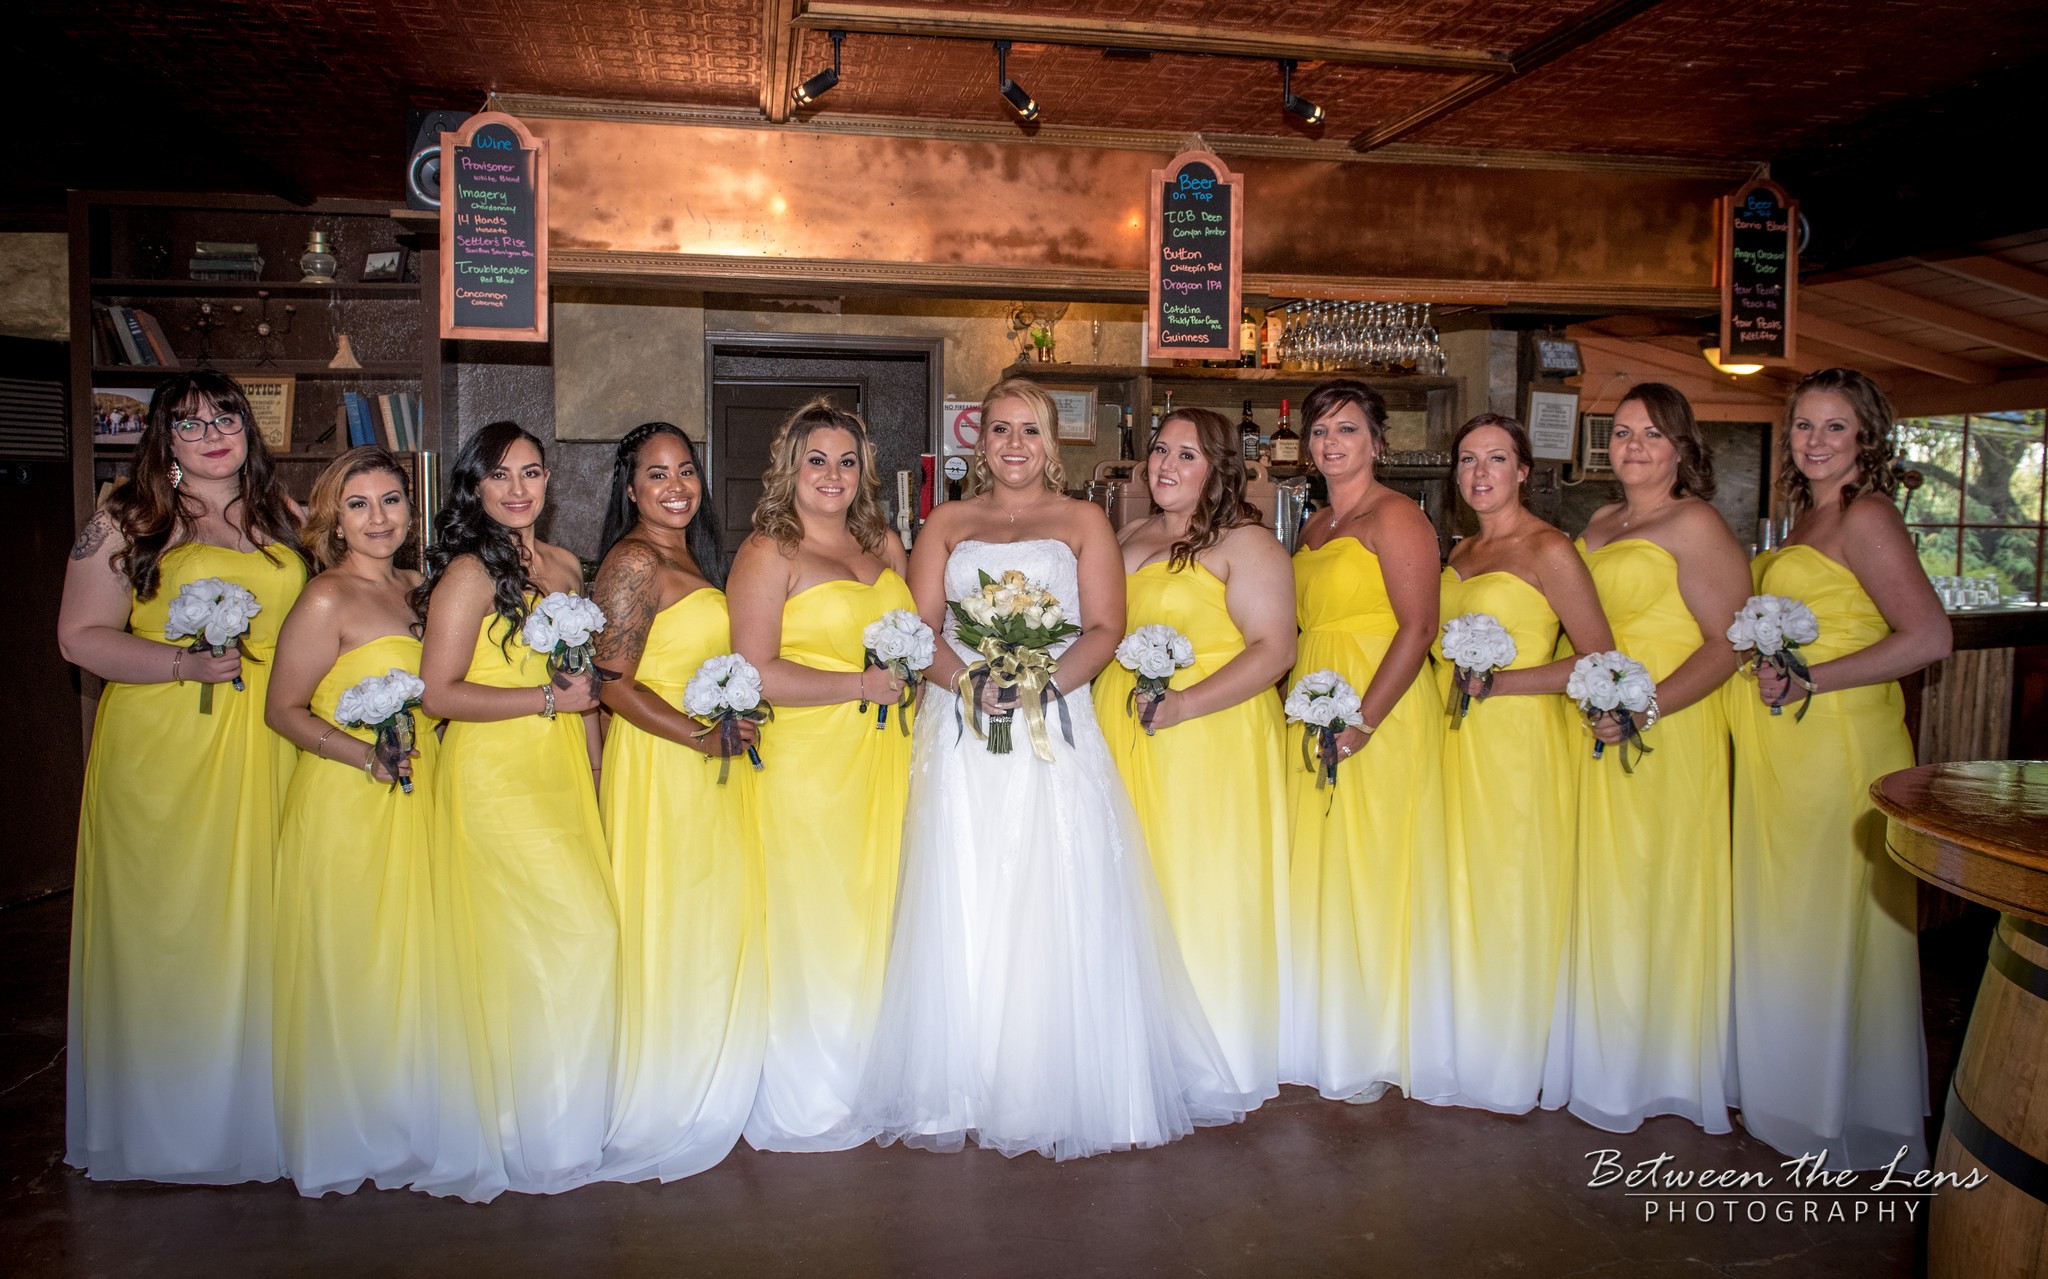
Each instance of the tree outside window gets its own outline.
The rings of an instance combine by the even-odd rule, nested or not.
[[[1996,577],[2006,602],[2039,600],[2042,581],[2044,525],[2048,525],[2048,509],[2044,509],[2044,456],[2048,456],[2048,411],[2032,410],[1906,419],[1897,424],[1897,440],[1905,467],[1920,472],[1925,482],[1916,490],[1900,489],[1897,498],[1916,543],[1921,562],[1930,576]]]

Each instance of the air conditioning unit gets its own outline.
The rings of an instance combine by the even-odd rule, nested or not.
[[[1613,424],[1613,414],[1581,414],[1578,456],[1578,469],[1583,474],[1612,472],[1610,449]]]

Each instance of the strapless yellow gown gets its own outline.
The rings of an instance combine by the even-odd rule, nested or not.
[[[1136,809],[1160,889],[1197,996],[1229,1066],[1242,1110],[1277,1095],[1281,984],[1280,930],[1285,917],[1287,803],[1280,701],[1272,692],[1148,736],[1127,703],[1136,685],[1135,674],[1113,660],[1092,683],[1097,718]],[[1154,624],[1170,625],[1187,637],[1195,650],[1195,664],[1174,674],[1168,687],[1180,690],[1209,677],[1245,650],[1245,639],[1227,613],[1224,583],[1198,563],[1176,572],[1160,561],[1126,576],[1127,630]]]
[[[496,722],[449,721],[439,758],[434,800],[434,915],[442,946],[438,1032],[444,1096],[436,1167],[415,1182],[420,1189],[485,1201],[504,1188],[545,1194],[575,1187],[594,1175],[609,1124],[612,1060],[617,1020],[618,930],[613,890],[581,716],[564,712],[551,721],[534,714]],[[531,651],[493,612],[482,621],[466,680],[497,688],[537,688],[548,679],[544,657]]]
[[[1628,1132],[1652,1115],[1677,1114],[1715,1133],[1728,1132],[1730,939],[1729,744],[1724,696],[1717,693],[1660,720],[1643,735],[1652,752],[1625,775],[1617,748],[1590,759],[1592,736],[1580,728],[1579,859],[1575,903],[1572,998],[1562,1033],[1569,1036],[1569,1079],[1546,1084],[1544,1101],[1607,1131]],[[1579,542],[1619,649],[1663,682],[1704,640],[1679,591],[1677,564],[1668,551],[1642,538],[1624,538],[1590,552]]]
[[[1445,732],[1442,753],[1454,990],[1458,1103],[1516,1115],[1536,1107],[1545,1075],[1555,1011],[1564,991],[1576,845],[1576,790],[1582,749],[1569,701],[1556,695],[1516,695],[1473,700],[1461,729]],[[1515,670],[1553,661],[1561,632],[1561,623],[1541,590],[1508,571],[1486,572],[1463,580],[1448,566],[1441,576],[1440,614],[1445,621],[1468,613],[1491,614],[1516,642]],[[1448,705],[1454,668],[1443,656],[1440,636],[1434,650],[1439,697]]]
[[[768,1038],[760,1086],[744,1135],[756,1149],[788,1151],[837,1150],[864,1143],[875,1134],[851,1118],[881,996],[898,875],[911,743],[894,721],[877,732],[874,708],[842,703],[816,707],[779,707],[763,735],[764,770],[755,778],[766,893],[766,950],[769,996]],[[780,657],[820,670],[856,673],[864,664],[863,628],[890,610],[916,608],[908,587],[897,574],[887,569],[872,586],[846,580],[822,583],[790,597],[783,609]]]
[[[1441,765],[1444,715],[1427,662],[1363,749],[1339,765],[1336,792],[1316,789],[1314,773],[1301,765],[1299,725],[1288,725],[1292,863],[1290,881],[1292,1002],[1281,1048],[1282,1080],[1310,1085],[1332,1098],[1352,1097],[1391,1083],[1413,1099],[1442,1100],[1456,1092],[1451,1016]],[[1290,683],[1318,669],[1333,669],[1363,695],[1398,630],[1377,558],[1353,537],[1338,537],[1318,549],[1303,548],[1294,558],[1299,650]]]
[[[1902,1171],[1927,1167],[1923,1119],[1929,1103],[1919,983],[1915,881],[1886,854],[1886,819],[1873,807],[1867,788],[1877,777],[1915,764],[1897,682],[1816,694],[1803,720],[1795,720],[1796,697],[1774,718],[1746,675],[1730,682],[1734,745],[1734,1011],[1736,1079],[1743,1127],[1786,1155],[1826,1151],[1828,1168],[1876,1169],[1908,1149]],[[1820,622],[1817,641],[1801,648],[1812,665],[1861,650],[1890,634],[1889,625],[1850,569],[1809,546],[1796,545],[1758,555],[1752,566],[1755,590],[1802,600]]]
[[[726,786],[717,785],[718,763],[699,752],[643,731],[621,716],[613,716],[607,738],[600,801],[620,906],[620,1024],[610,1132],[599,1177],[610,1180],[676,1179],[710,1168],[724,1158],[739,1138],[758,1088],[766,1030],[763,893],[753,771],[744,755],[735,760]],[[686,684],[704,660],[732,651],[726,603],[721,591],[705,587],[654,616],[635,678],[671,705],[680,705]]]
[[[237,582],[255,594],[261,606],[244,639],[243,690],[215,685],[211,714],[200,714],[197,684],[107,684],[99,703],[81,802],[70,963],[66,1161],[94,1178],[218,1184],[274,1179],[280,1172],[271,1077],[273,862],[278,825],[296,749],[264,725],[263,706],[277,633],[307,579],[302,561],[286,549],[240,552],[189,542],[164,553],[158,594],[132,603],[129,630],[162,644],[170,603],[186,583],[214,576]]]
[[[403,1187],[431,1164],[437,1120],[432,1013],[433,927],[430,858],[434,782],[439,745],[431,718],[415,707],[416,747],[412,795],[367,778],[351,752],[330,760],[302,751],[292,775],[277,852],[276,1024],[274,1034],[278,1123],[285,1170],[305,1196],[350,1192],[368,1180],[383,1189]],[[421,642],[408,635],[389,635],[342,653],[316,688],[309,709],[332,724],[340,695],[366,677],[419,669]],[[342,729],[360,743],[372,740],[368,730]]]

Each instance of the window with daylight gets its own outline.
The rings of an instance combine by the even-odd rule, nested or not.
[[[1951,605],[1986,603],[1994,590],[2003,603],[2038,601],[2042,584],[2044,512],[2044,427],[2048,427],[2048,411],[2033,410],[1906,419],[1899,422],[1896,435],[1903,467],[1919,473],[1923,483],[1913,491],[1902,486],[1896,495],[1924,566]],[[1966,586],[1942,580],[1956,578],[1976,581]]]

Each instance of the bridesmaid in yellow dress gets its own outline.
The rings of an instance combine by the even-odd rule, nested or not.
[[[550,677],[544,655],[528,649],[521,634],[525,617],[540,596],[581,589],[581,566],[570,552],[537,540],[549,477],[538,440],[512,422],[482,427],[459,450],[414,608],[426,605],[422,668],[426,710],[447,723],[434,790],[434,923],[442,941],[439,1028],[443,1097],[437,1165],[415,1183],[424,1190],[482,1200],[505,1188],[544,1194],[574,1187],[594,1175],[608,1126],[616,1016],[618,934],[612,886],[594,787],[596,679],[591,675]]]
[[[1442,1100],[1455,1094],[1445,883],[1441,759],[1445,716],[1425,661],[1438,626],[1438,548],[1434,530],[1413,501],[1376,480],[1373,467],[1385,448],[1385,405],[1378,393],[1359,381],[1337,380],[1320,384],[1302,404],[1308,454],[1329,485],[1330,504],[1307,523],[1294,563],[1299,646],[1291,681],[1321,669],[1333,669],[1362,695],[1362,726],[1338,735],[1338,782],[1333,795],[1300,762],[1298,738],[1290,743],[1292,1025],[1282,1029],[1281,1078],[1315,1087],[1326,1097],[1372,1101],[1393,1085],[1413,1099]]]
[[[108,682],[100,698],[81,804],[70,963],[66,1162],[94,1178],[219,1184],[274,1179],[280,1173],[271,1080],[272,856],[295,748],[264,725],[263,703],[277,631],[306,580],[294,509],[275,473],[242,390],[224,375],[204,370],[172,377],[159,387],[134,454],[132,477],[87,524],[72,549],[57,631],[65,658]],[[223,578],[251,590],[260,605],[237,652],[216,657],[164,636],[169,606],[186,584]],[[201,685],[212,687],[211,712],[201,712]]]
[[[265,714],[272,728],[299,748],[278,841],[274,1054],[279,1134],[285,1172],[305,1196],[351,1192],[367,1180],[386,1190],[408,1184],[432,1162],[436,1101],[432,1049],[431,787],[438,744],[431,720],[416,708],[414,759],[381,758],[367,730],[339,726],[336,703],[358,681],[397,669],[417,674],[421,647],[408,597],[420,576],[393,561],[410,539],[413,514],[406,478],[390,453],[364,446],[339,456],[314,484],[303,536],[319,572],[298,599],[280,634]],[[411,778],[411,795],[392,784],[401,776]]]
[[[733,646],[761,672],[765,698],[777,709],[764,770],[755,780],[760,846],[765,863],[768,1036],[762,1078],[744,1136],[757,1150],[833,1151],[862,1144],[875,1134],[852,1117],[877,1014],[888,950],[907,792],[910,739],[893,724],[876,732],[874,706],[897,701],[903,682],[864,661],[863,629],[892,609],[914,610],[901,543],[891,536],[879,498],[874,447],[861,418],[820,400],[798,410],[778,428],[751,534],[738,551],[729,585]]]
[[[1535,1108],[1550,1056],[1554,1012],[1569,986],[1565,966],[1576,849],[1576,794],[1582,749],[1563,690],[1574,659],[1556,657],[1561,634],[1579,651],[1609,651],[1614,642],[1590,574],[1568,538],[1523,505],[1522,486],[1534,465],[1526,430],[1513,418],[1484,413],[1463,425],[1451,445],[1459,495],[1479,519],[1479,533],[1457,544],[1441,577],[1441,616],[1447,621],[1470,613],[1490,615],[1509,633],[1517,649],[1514,661],[1488,678],[1468,675],[1461,690],[1472,699],[1460,727],[1443,735],[1443,770],[1458,1092],[1451,1102],[1516,1115]],[[1444,658],[1440,637],[1436,649],[1438,685],[1446,707],[1457,690],[1455,666]]]
[[[1828,1168],[1876,1169],[1906,1151],[1902,1172],[1928,1166],[1923,1121],[1929,1102],[1921,1015],[1915,882],[1886,854],[1884,818],[1871,805],[1867,787],[1879,776],[1915,764],[1897,679],[1948,655],[1952,631],[1891,497],[1891,405],[1865,374],[1830,368],[1807,376],[1793,391],[1778,460],[1780,493],[1796,518],[1788,544],[1753,561],[1755,591],[1802,600],[1819,621],[1818,640],[1801,648],[1815,693],[1802,719],[1793,714],[1806,692],[1767,667],[1750,695],[1731,700],[1735,747],[1734,868],[1734,1010],[1736,1074],[1742,1123],[1750,1132],[1787,1155],[1826,1152]]]
[[[1286,916],[1287,806],[1282,715],[1274,687],[1294,662],[1292,575],[1285,550],[1244,498],[1245,472],[1235,430],[1220,413],[1195,407],[1176,411],[1164,420],[1150,447],[1147,476],[1157,514],[1122,531],[1128,631],[1155,624],[1171,626],[1190,640],[1196,661],[1173,676],[1146,735],[1139,716],[1148,698],[1131,704],[1137,676],[1113,660],[1092,684],[1098,720],[1134,802],[1164,901],[1201,1005],[1227,1060],[1242,1110],[1278,1094],[1282,940]]]
[[[1543,1102],[1609,1131],[1629,1132],[1651,1115],[1678,1114],[1714,1133],[1728,1132],[1729,902],[1728,733],[1722,689],[1737,664],[1724,632],[1749,593],[1744,555],[1710,499],[1714,486],[1710,454],[1684,396],[1666,384],[1646,383],[1631,387],[1615,411],[1610,454],[1625,497],[1596,511],[1579,541],[1619,650],[1645,666],[1654,680],[1661,717],[1643,735],[1652,752],[1625,774],[1618,748],[1582,761],[1571,1005],[1557,1034],[1567,1035],[1569,1078],[1546,1080]],[[1595,731],[1610,746],[1621,741],[1615,722],[1603,717]]]
[[[597,644],[597,659],[609,677],[600,694],[614,713],[605,746],[600,802],[620,904],[620,1020],[610,1131],[599,1176],[607,1180],[675,1180],[717,1165],[738,1141],[757,1092],[766,1033],[763,902],[753,772],[742,754],[722,787],[718,782],[719,738],[680,710],[685,687],[703,661],[731,651],[717,515],[708,500],[695,446],[677,426],[657,421],[629,431],[618,447],[593,597],[609,618]],[[748,721],[739,730],[748,743],[757,739],[757,727]]]

